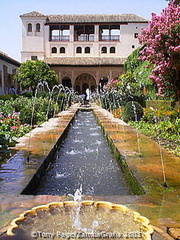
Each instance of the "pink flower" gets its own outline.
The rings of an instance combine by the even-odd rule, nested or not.
[[[18,126],[12,126],[10,127],[12,131],[13,130],[14,130],[18,128]]]
[[[148,61],[154,65],[154,70],[153,68],[152,73],[149,77],[152,81],[157,83],[159,89],[158,94],[161,94],[164,86],[159,84],[164,82],[164,77],[168,75],[170,71],[174,68],[172,59],[172,55],[175,52],[180,52],[179,36],[178,29],[174,28],[180,24],[180,6],[177,6],[173,3],[169,3],[167,7],[163,10],[160,16],[158,16],[154,13],[152,13],[152,17],[147,27],[142,30],[141,35],[138,37],[140,44],[144,45],[144,48],[140,51],[140,55],[138,59],[144,61]]]

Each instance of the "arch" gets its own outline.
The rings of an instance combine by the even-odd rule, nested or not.
[[[91,87],[93,89],[96,89],[97,85],[95,79],[93,75],[89,73],[83,73],[79,75],[78,75],[75,81],[74,87],[75,91],[78,87],[79,90],[77,91],[81,94],[85,93],[87,88],[89,88],[91,91]],[[92,87],[93,85],[93,88]]]
[[[101,48],[101,53],[107,53],[107,46],[106,48],[105,46]]]
[[[40,32],[40,23],[37,23],[36,26],[36,32]]]
[[[57,48],[56,47],[52,47],[52,53],[57,53]]]
[[[110,53],[115,53],[116,52],[116,48],[114,47],[110,47]]]
[[[65,47],[60,47],[60,53],[65,53]]]
[[[69,88],[73,87],[72,86],[71,79],[68,77],[64,77],[62,80],[62,84],[65,88],[65,86]]]
[[[76,53],[82,53],[82,48],[81,47],[77,47],[76,49]]]
[[[32,24],[30,23],[28,23],[27,31],[30,32],[32,32]]]
[[[90,53],[90,47],[85,47],[85,53]]]

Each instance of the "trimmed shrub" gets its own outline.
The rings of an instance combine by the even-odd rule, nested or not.
[[[31,91],[27,91],[20,94],[24,97],[31,98],[33,97],[33,95]]]
[[[31,120],[32,122],[32,124],[36,124],[37,122],[37,114],[35,111],[32,115],[32,110],[33,112],[32,108],[26,107],[25,107],[21,109],[19,116],[19,120],[20,120],[22,124],[31,124]],[[33,120],[32,118],[33,116]]]
[[[166,100],[146,100],[146,107],[151,107],[155,109],[159,109],[163,108],[170,109],[174,107],[175,106],[175,102]]]
[[[137,102],[133,101],[128,101],[130,102],[127,102],[124,108],[123,115],[122,114],[123,121],[127,122],[130,121],[139,121],[143,116],[143,109],[141,105]]]
[[[17,98],[19,96],[15,94],[6,94],[4,95],[0,95],[0,100],[4,100],[4,101],[8,100],[12,100],[13,98],[13,100]]]

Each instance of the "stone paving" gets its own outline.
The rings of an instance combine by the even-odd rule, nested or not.
[[[163,182],[162,169],[159,152],[159,146],[153,141],[138,133],[122,121],[118,119],[113,118],[112,114],[96,105],[92,104],[91,106],[109,142],[115,153],[121,155],[126,162],[131,172],[135,176],[142,186],[146,194],[141,195],[121,196],[83,196],[83,199],[88,199],[110,201],[116,203],[124,204],[128,207],[137,211],[142,215],[150,219],[152,225],[154,226],[155,232],[152,239],[157,240],[180,239],[179,233],[180,225],[180,216],[179,212],[180,206],[180,181],[179,177],[180,167],[180,159],[168,153],[162,148],[165,166],[168,188],[162,186]],[[0,235],[4,236],[6,231],[9,226],[10,221],[24,211],[38,205],[45,204],[54,201],[62,201],[71,199],[67,196],[42,196],[24,195],[20,194],[37,170],[42,164],[46,156],[56,144],[59,138],[67,127],[80,105],[78,104],[72,106],[69,110],[61,113],[54,119],[50,120],[23,137],[16,146],[17,152],[7,163],[2,166],[3,170],[0,174],[1,183],[0,188]],[[30,157],[29,163],[26,156]]]

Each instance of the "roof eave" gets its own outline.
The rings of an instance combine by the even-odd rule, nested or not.
[[[1,54],[0,55],[0,59],[14,65],[18,67],[22,64],[21,63],[17,61],[16,60],[11,58],[8,56]]]
[[[51,63],[53,64],[47,63],[49,65],[53,67],[57,67],[61,66],[66,67],[72,66],[70,67],[101,67],[99,66],[104,67],[102,66],[107,67],[113,67],[113,66],[115,67],[120,66],[124,66],[124,65],[123,63],[117,64],[92,64],[94,65],[87,64],[89,65],[75,64],[77,65],[73,64],[72,65],[70,64],[55,64]]]

